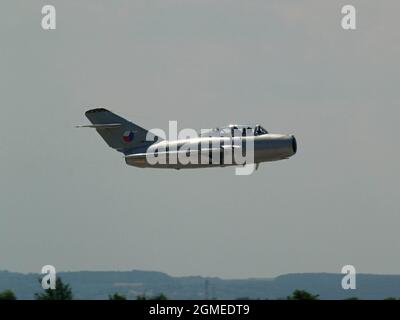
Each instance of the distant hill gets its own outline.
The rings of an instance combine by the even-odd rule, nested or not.
[[[188,277],[173,277],[160,272],[132,270],[123,272],[107,271],[95,271],[61,272],[56,274],[71,286],[76,299],[107,299],[108,295],[117,292],[124,294],[130,299],[134,299],[140,294],[154,295],[160,293],[166,294],[169,299],[203,299],[206,295],[210,298],[227,299],[245,298],[258,299],[269,299],[284,298],[296,289],[303,289],[315,294],[319,294],[321,299],[342,299],[355,296],[364,299],[382,299],[386,297],[400,297],[400,275],[385,275],[363,274],[357,275],[357,290],[344,290],[341,287],[342,274],[318,273],[286,274],[275,278],[245,279],[230,280],[213,277],[192,276]],[[42,291],[38,280],[39,274],[26,274],[4,271],[0,271],[0,291],[7,289],[12,289],[19,299],[33,299],[34,293]]]

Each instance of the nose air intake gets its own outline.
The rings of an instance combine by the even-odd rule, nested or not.
[[[296,139],[294,135],[292,135],[292,149],[294,154],[296,154],[297,150],[297,143]]]

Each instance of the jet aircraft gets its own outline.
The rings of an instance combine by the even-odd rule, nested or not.
[[[229,125],[225,127],[216,128],[192,138],[167,140],[155,135],[151,132],[103,108],[95,108],[84,113],[91,123],[90,125],[82,125],[77,127],[85,127],[94,128],[110,147],[124,154],[126,164],[143,168],[170,168],[177,169],[234,166],[252,164],[257,168],[261,162],[275,161],[289,158],[297,153],[297,141],[293,134],[276,134],[267,132],[261,125]]]

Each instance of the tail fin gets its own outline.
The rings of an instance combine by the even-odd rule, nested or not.
[[[86,116],[93,125],[81,126],[84,127],[91,127],[96,129],[96,130],[109,146],[125,154],[129,154],[133,149],[147,146],[155,142],[146,140],[148,131],[137,125],[103,108],[89,109],[85,114]],[[153,135],[149,136],[157,138]]]

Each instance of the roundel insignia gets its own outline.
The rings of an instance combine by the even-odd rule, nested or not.
[[[128,130],[129,131],[125,131],[123,134],[123,140],[126,142],[130,142],[132,141],[134,137],[134,133],[133,132]]]

